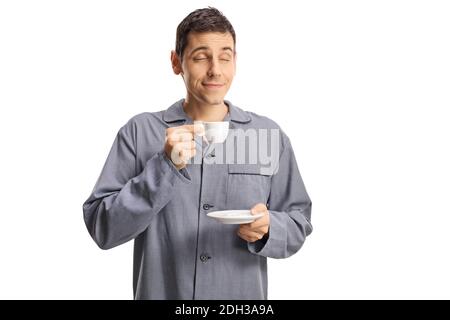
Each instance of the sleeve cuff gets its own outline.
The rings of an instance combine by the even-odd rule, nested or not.
[[[286,245],[286,230],[283,225],[283,219],[278,216],[279,212],[274,212],[269,210],[270,218],[270,222],[269,233],[268,238],[264,239],[258,240],[252,243],[248,242],[248,250],[252,253],[263,256],[269,257],[274,257],[278,256],[280,252],[284,252]]]

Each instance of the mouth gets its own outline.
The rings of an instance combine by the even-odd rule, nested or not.
[[[224,85],[225,84],[211,83],[202,83],[203,86],[209,89],[218,89],[223,87]]]

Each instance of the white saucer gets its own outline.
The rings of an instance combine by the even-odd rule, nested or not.
[[[254,221],[259,218],[264,216],[264,213],[261,213],[254,215],[251,214],[250,210],[225,210],[223,211],[216,211],[208,213],[207,216],[215,219],[220,222],[224,224],[243,224],[250,223]]]

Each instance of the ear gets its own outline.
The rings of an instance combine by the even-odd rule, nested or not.
[[[176,75],[180,74],[184,74],[183,73],[181,65],[181,62],[178,56],[174,50],[172,50],[171,53],[171,62],[173,71]]]

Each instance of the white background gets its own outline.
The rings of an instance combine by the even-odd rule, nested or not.
[[[313,202],[312,221],[315,229],[301,250],[288,260],[269,260],[269,299],[343,299],[450,298],[450,191],[449,111],[450,105],[450,4],[446,1],[258,1],[160,1],[156,7],[154,1],[1,1],[0,6],[0,125],[1,141],[0,299],[132,299],[132,242],[107,251],[100,250],[90,238],[82,218],[82,205],[92,190],[118,129],[131,117],[139,112],[163,110],[185,95],[182,79],[172,74],[169,58],[175,43],[175,31],[178,24],[190,11],[209,5],[216,6],[230,19],[237,33],[238,69],[234,84],[227,97],[238,106],[275,119],[291,138],[301,173]]]

